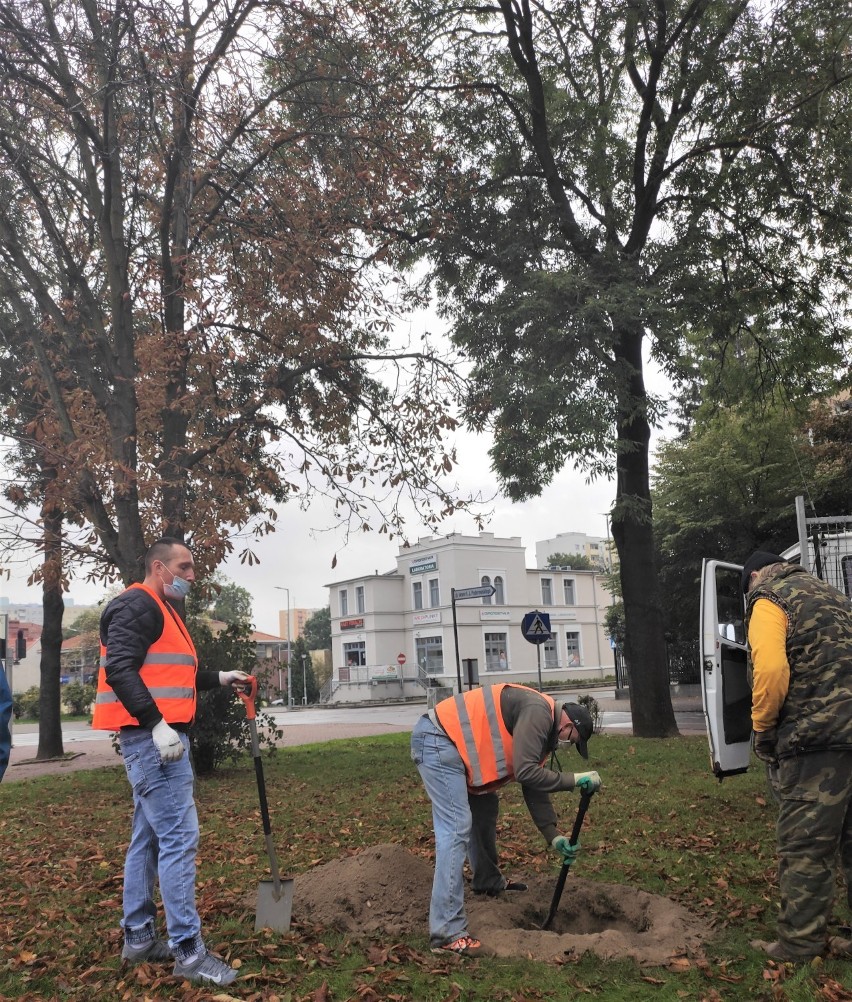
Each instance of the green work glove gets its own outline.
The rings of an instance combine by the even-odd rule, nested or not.
[[[568,838],[563,835],[559,835],[552,840],[551,844],[554,849],[562,855],[563,861],[563,865],[570,865],[574,863],[580,848],[580,842],[571,845]]]
[[[574,786],[579,789],[585,794],[592,794],[601,788],[601,780],[597,771],[589,771],[591,772],[574,773]]]

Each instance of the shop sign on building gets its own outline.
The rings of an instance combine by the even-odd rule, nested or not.
[[[409,567],[409,572],[411,575],[429,572],[436,571],[438,566],[437,555],[432,554],[427,556],[414,558]]]
[[[412,624],[415,626],[438,623],[442,622],[441,611],[429,611],[427,612],[422,612],[414,613],[412,617]]]
[[[507,621],[511,619],[511,614],[509,610],[497,609],[481,609],[479,613],[480,621]]]
[[[340,630],[360,629],[364,628],[364,618],[358,618],[354,619],[341,620],[340,624]]]

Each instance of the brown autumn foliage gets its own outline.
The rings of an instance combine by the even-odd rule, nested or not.
[[[1,0],[0,9],[0,297],[5,304],[0,330],[4,428],[18,439],[18,480],[6,492],[13,505],[40,504],[47,466],[56,510],[77,527],[76,554],[93,562],[93,575],[135,580],[146,541],[164,532],[190,539],[202,569],[214,568],[238,538],[259,537],[275,528],[276,504],[319,490],[335,497],[344,523],[401,529],[400,497],[406,492],[425,500],[427,521],[456,503],[438,483],[454,463],[443,436],[452,428],[453,371],[427,352],[398,347],[389,335],[413,300],[408,290],[387,281],[394,248],[380,235],[398,228],[402,204],[418,183],[418,165],[430,139],[413,116],[401,116],[409,54],[391,2],[212,1],[204,5],[155,5],[129,0],[111,5]],[[371,482],[384,493],[380,506],[367,499]],[[256,559],[247,542],[242,557]]]

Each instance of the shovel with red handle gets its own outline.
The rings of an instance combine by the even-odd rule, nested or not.
[[[257,678],[249,675],[242,688],[238,689],[238,694],[245,704],[250,731],[263,827],[272,880],[261,880],[258,886],[255,931],[266,928],[286,932],[290,927],[293,891],[293,878],[281,878],[272,836],[264,776],[257,729],[255,699],[257,691]]]
[[[541,928],[543,930],[548,930],[557,912],[571,862],[563,862],[552,899],[549,912]],[[573,846],[577,844],[584,818],[593,794],[584,792],[581,796],[578,811],[568,843]]]

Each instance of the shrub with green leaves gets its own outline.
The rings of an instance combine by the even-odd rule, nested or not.
[[[87,685],[75,680],[62,688],[62,703],[72,715],[82,716],[89,714],[96,695],[96,687],[92,685]]]
[[[195,723],[189,735],[196,769],[199,774],[211,773],[225,761],[235,762],[245,749],[251,749],[251,740],[244,702],[235,695],[230,687],[222,687],[199,693]],[[203,623],[189,623],[201,667],[206,670],[224,671],[239,670],[252,674],[256,672],[255,647],[249,638],[250,630],[246,624],[232,624],[216,635]],[[273,717],[258,713],[257,722],[260,744],[274,751],[274,742],[283,735],[283,730],[276,728]]]
[[[593,722],[593,729],[594,733],[600,733],[602,729],[602,716],[598,702],[594,697],[589,694],[585,694],[578,697],[577,701],[579,705],[583,706],[588,710]]]
[[[39,715],[40,686],[32,686],[23,693],[16,694],[13,698],[13,712],[16,719],[22,718],[29,719],[38,719]]]

